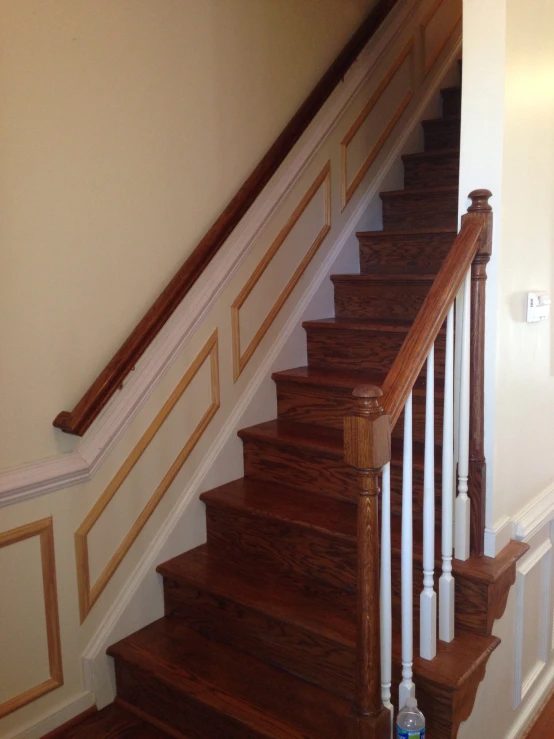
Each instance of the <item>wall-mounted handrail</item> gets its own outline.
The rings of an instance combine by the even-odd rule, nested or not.
[[[376,5],[340,53],[259,163],[208,231],[158,298],[72,410],[60,412],[52,424],[66,433],[82,436],[118,389],[164,325],[191,289],[260,194],[354,62],[368,42],[374,35],[398,0],[379,0]]]

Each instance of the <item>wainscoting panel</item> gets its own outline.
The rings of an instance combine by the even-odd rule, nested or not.
[[[233,374],[236,381],[310,263],[331,228],[331,173],[330,162],[327,163],[307,191],[251,275],[232,306]],[[268,309],[266,304],[273,287],[284,284],[283,271],[290,271],[291,263],[298,265]],[[278,258],[282,255],[283,264],[278,264]],[[299,262],[298,255],[302,255]],[[259,319],[264,316],[260,324]]]
[[[218,336],[216,330],[186,372],[162,408],[151,423],[76,532],[75,537],[80,614],[82,622],[88,614],[183,466],[220,406]],[[152,486],[153,493],[96,578],[91,577],[91,566],[89,548],[89,535],[101,518],[106,518],[111,529],[121,519],[118,515],[110,515],[109,507],[116,495],[148,449],[182,397],[184,403],[197,401],[197,393],[192,385],[204,366],[209,373],[209,395],[207,407],[162,479]],[[106,548],[101,534],[98,541],[100,551]],[[148,464],[138,471],[143,475],[149,474]],[[155,457],[159,462],[160,450],[154,449]],[[186,391],[190,388],[191,398],[187,398]]]
[[[63,676],[54,548],[53,521],[50,517],[0,533],[0,583],[2,604],[0,610],[0,718],[19,709],[51,691],[63,685]],[[17,611],[18,633],[14,633],[3,620]],[[38,600],[43,601],[43,608],[37,608]],[[37,599],[37,590],[42,591]]]
[[[412,39],[396,59],[358,116],[342,141],[340,149],[341,173],[341,206],[343,211],[386,142],[414,95],[414,44]],[[349,172],[355,172],[351,178]],[[387,121],[385,126],[382,121]]]
[[[422,72],[424,77],[428,74],[440,55],[462,18],[462,1],[452,2],[446,2],[446,0],[437,0],[422,20],[420,31],[421,37],[421,48]]]

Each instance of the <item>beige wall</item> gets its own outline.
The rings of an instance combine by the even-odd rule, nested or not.
[[[51,456],[72,443],[50,427],[59,410],[71,408],[237,189],[371,7],[375,0],[135,0],[131,3],[120,0],[0,0],[0,160],[0,316],[1,369],[0,374],[0,468]]]

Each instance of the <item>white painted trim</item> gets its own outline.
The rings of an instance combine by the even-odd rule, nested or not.
[[[76,451],[45,460],[0,471],[0,506],[14,503],[88,480],[92,476],[146,401],[181,349],[200,324],[253,247],[256,239],[312,160],[327,136],[389,47],[403,31],[418,7],[418,0],[409,0],[395,8],[327,102],[282,166],[229,238],[226,243],[139,361],[135,370],[126,379],[122,390],[113,397],[82,439]],[[444,64],[436,70],[428,89],[433,89],[448,67]],[[431,96],[423,94],[427,101]]]
[[[491,527],[485,527],[484,544],[484,555],[490,557],[495,558],[509,542],[512,537],[512,530],[513,528],[512,521],[509,516],[504,515]]]
[[[518,563],[516,579],[516,590],[514,656],[513,695],[513,710],[517,709],[546,666],[549,654],[547,646],[551,632],[551,620],[550,615],[552,582],[551,571],[552,549],[552,542],[548,539],[525,557]],[[525,627],[525,577],[540,563],[541,565],[541,591],[543,595],[541,602],[541,638],[540,643],[541,651],[534,666],[524,678],[523,673],[523,643]]]
[[[31,722],[11,733],[3,736],[3,739],[37,739],[52,731],[80,714],[95,704],[95,698],[92,692],[85,691],[78,694],[69,700],[61,704],[55,711],[44,718]]]
[[[521,739],[525,734],[525,730],[535,718],[537,714],[540,710],[554,683],[554,662],[545,671],[539,684],[537,685],[533,695],[520,710],[505,739]]]
[[[334,263],[349,239],[357,229],[359,221],[373,199],[377,197],[382,183],[392,165],[398,158],[408,137],[421,118],[446,71],[456,59],[461,43],[461,39],[437,73],[432,84],[428,86],[400,136],[362,196],[349,219],[280,332],[262,360],[204,458],[174,507],[107,612],[82,655],[82,663],[84,686],[96,693],[100,706],[107,697],[98,692],[110,684],[110,661],[105,655],[105,650],[112,640],[111,636],[144,580],[154,572],[163,547],[177,527],[191,501],[200,489],[203,482],[229,438],[234,435],[242,417],[262,383],[267,379],[273,365],[293,331],[297,327],[316,292],[330,273]]]
[[[554,519],[554,484],[552,484],[538,495],[513,518],[513,535],[516,539],[526,542],[530,540],[542,527],[546,525]]]

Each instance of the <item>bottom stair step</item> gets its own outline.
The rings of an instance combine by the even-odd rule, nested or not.
[[[111,647],[108,652],[115,660],[119,698],[155,719],[163,727],[174,730],[191,739],[262,739],[335,739],[346,735],[350,703],[320,688],[261,661],[205,637],[187,627],[181,620],[164,617]]]

